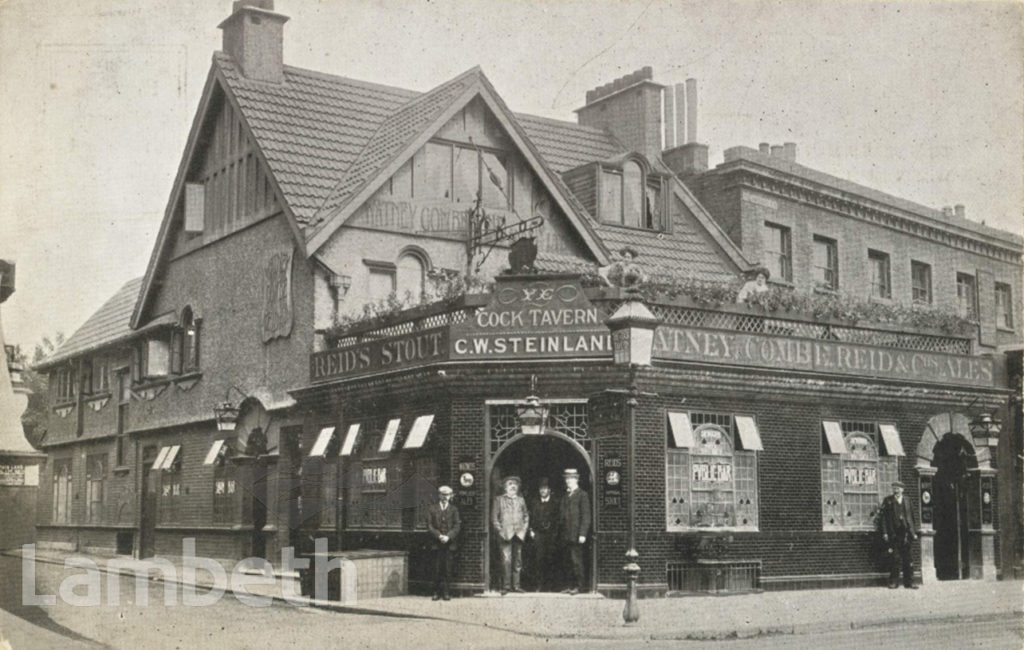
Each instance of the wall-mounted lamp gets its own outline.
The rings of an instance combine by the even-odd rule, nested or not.
[[[525,404],[517,408],[517,413],[520,425],[522,435],[540,435],[544,433],[547,418],[549,409],[545,406],[541,405],[540,399],[535,395],[530,395],[525,400]]]
[[[243,399],[238,403],[240,405],[248,396],[236,386],[230,385],[226,391],[224,400],[213,408],[218,431],[233,431],[236,425],[239,413],[239,406],[234,404],[230,400],[230,395],[232,390],[238,393]]]
[[[1001,422],[989,413],[981,413],[972,419],[969,424],[970,430],[976,446],[981,447],[997,447],[1001,430]]]

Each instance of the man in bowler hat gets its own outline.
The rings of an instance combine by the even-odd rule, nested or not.
[[[567,493],[562,500],[561,514],[563,539],[568,548],[572,568],[573,584],[563,592],[573,595],[586,590],[584,568],[583,552],[591,524],[591,508],[588,494],[578,486],[579,474],[575,468],[568,468],[563,474],[567,489]]]
[[[522,546],[529,530],[530,520],[525,500],[518,492],[521,483],[518,476],[508,476],[503,480],[504,494],[495,497],[491,513],[492,525],[498,534],[503,566],[503,581],[500,594],[505,595],[508,591],[523,592],[520,582],[522,565]]]
[[[530,521],[530,529],[529,534],[532,545],[530,571],[534,588],[539,591],[552,591],[557,577],[557,553],[559,549],[560,505],[552,494],[547,477],[542,477],[539,482],[538,495],[529,505]]]
[[[904,485],[898,481],[892,484],[893,494],[884,498],[881,508],[880,514],[883,543],[886,545],[890,563],[889,589],[898,589],[901,569],[902,569],[904,587],[911,589],[919,588],[913,583],[912,542],[917,538],[914,529],[916,528],[911,507],[907,499],[903,497]]]
[[[450,586],[454,552],[457,550],[457,540],[461,525],[458,509],[450,502],[453,491],[449,486],[443,485],[438,490],[438,501],[428,506],[428,530],[432,538],[435,576],[433,600],[438,600],[442,598],[446,601],[450,600]]]

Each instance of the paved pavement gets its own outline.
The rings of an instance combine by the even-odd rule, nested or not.
[[[316,602],[318,606],[351,613],[443,621],[552,639],[712,640],[823,633],[835,631],[891,627],[904,623],[1004,621],[1016,626],[1024,613],[1021,581],[959,581],[924,584],[919,590],[868,588],[788,591],[728,596],[692,596],[677,598],[654,598],[640,600],[641,621],[629,626],[622,624],[623,601],[593,595],[517,594],[468,597],[436,602],[426,597],[406,596],[367,600],[345,606]],[[281,583],[248,586],[248,591],[281,599]],[[37,561],[63,565],[64,555],[38,552]],[[88,557],[105,571],[108,558]],[[195,581],[201,585],[209,583],[202,571]],[[179,559],[175,563],[179,583],[182,576]]]

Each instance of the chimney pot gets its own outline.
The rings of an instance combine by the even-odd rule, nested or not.
[[[273,0],[240,0],[233,3],[234,12],[218,26],[223,32],[223,51],[234,59],[246,77],[254,80],[275,83],[284,82],[283,67],[283,26],[290,18],[273,12]]]
[[[645,66],[639,71],[640,75],[640,79],[645,80],[653,80],[653,70],[652,66]]]
[[[784,159],[790,162],[796,162],[796,143],[792,142],[786,142],[783,146]]]
[[[770,150],[770,156],[775,157],[782,158],[783,156],[784,147],[781,145],[771,145]]]
[[[943,206],[942,209],[942,213],[946,216],[953,216],[953,210],[951,206]]]
[[[960,218],[965,218],[965,206],[962,204],[956,204],[954,207],[955,215]]]
[[[763,143],[759,143],[759,152],[765,155],[770,155],[770,144],[766,142],[761,142]]]
[[[698,121],[698,101],[697,80],[694,78],[689,78],[685,80],[686,96],[686,103],[687,139],[687,143],[696,143],[698,140],[697,131]]]

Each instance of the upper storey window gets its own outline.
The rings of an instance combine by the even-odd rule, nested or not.
[[[600,219],[605,222],[636,228],[655,230],[662,230],[662,184],[661,179],[647,173],[645,167],[635,160],[626,160],[620,168],[601,167],[600,178]]]
[[[791,232],[789,228],[766,221],[763,226],[763,263],[770,272],[772,278],[776,278],[781,281],[792,282],[792,261]]]
[[[415,199],[438,200],[473,205],[479,195],[482,208],[506,210],[511,208],[511,179],[509,158],[503,153],[469,145],[441,142],[429,142],[389,180],[384,193],[396,199]]]

